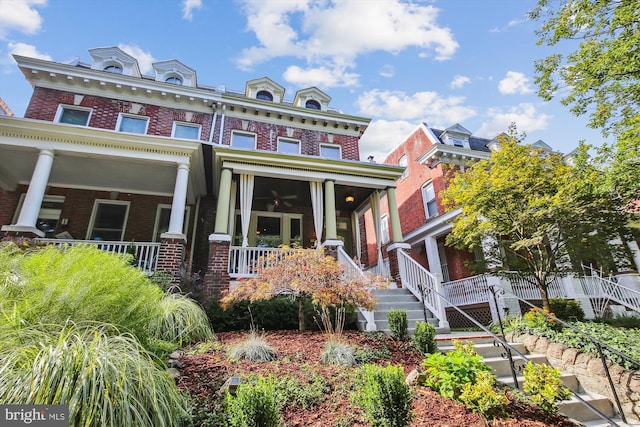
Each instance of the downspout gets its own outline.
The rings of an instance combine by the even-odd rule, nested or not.
[[[195,244],[196,233],[199,221],[199,212],[201,196],[198,196],[196,203],[194,219],[194,223],[192,232],[189,263],[189,268],[191,269],[193,265],[194,250]],[[193,271],[189,271],[189,275],[191,275]]]
[[[214,108],[214,112],[210,134],[209,141],[208,141],[211,146],[213,143],[213,139],[215,131],[215,128],[217,120],[217,105],[218,104],[214,103],[213,108]]]
[[[221,122],[220,129],[219,139],[218,144],[222,146],[223,140],[224,131],[225,117],[226,105],[223,105],[222,108]]]

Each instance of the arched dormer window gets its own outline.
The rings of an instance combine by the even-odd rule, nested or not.
[[[165,82],[177,85],[182,85],[183,83],[182,79],[176,76],[171,76],[167,78],[166,77]]]
[[[305,104],[305,108],[317,110],[321,110],[321,106],[319,102],[315,100],[307,100]]]
[[[110,72],[116,74],[122,74],[123,72],[123,70],[121,66],[113,64],[109,65],[107,65],[104,69],[104,71]]]
[[[265,90],[259,90],[256,95],[256,99],[268,101],[273,101],[273,95],[269,92]]]

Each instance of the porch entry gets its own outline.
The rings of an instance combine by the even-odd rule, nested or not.
[[[257,211],[252,211],[250,218],[247,236],[248,247],[253,247],[276,248],[282,245],[291,246],[303,246],[302,233],[303,214]],[[243,239],[241,213],[237,209],[236,214],[235,228],[232,246],[242,246]]]

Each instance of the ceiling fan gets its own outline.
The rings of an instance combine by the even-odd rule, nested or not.
[[[287,207],[293,207],[292,203],[287,200],[297,199],[299,197],[295,194],[293,194],[280,196],[276,190],[270,190],[273,197],[261,197],[257,199],[267,199],[268,201],[266,205],[268,211],[271,212],[283,205]]]

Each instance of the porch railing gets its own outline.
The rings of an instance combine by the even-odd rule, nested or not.
[[[626,307],[640,314],[640,292],[634,290],[621,285],[615,282],[599,276],[598,275],[581,277],[580,279],[584,293],[590,297],[595,298],[600,298],[613,301]],[[604,301],[601,307],[599,307],[599,316],[603,315],[608,301]]]
[[[368,277],[349,255],[348,255],[341,245],[337,250],[338,260],[345,268],[344,273],[345,278],[350,279],[368,281]],[[377,328],[375,320],[374,312],[358,306],[358,310],[362,315],[366,322],[365,329],[368,331],[375,331]]]
[[[488,290],[487,279],[486,275],[479,275],[448,282],[442,284],[443,291],[446,301],[445,305],[448,307],[453,306],[461,306],[488,302],[490,297],[490,291]]]
[[[285,256],[295,251],[295,249],[288,249],[264,247],[246,247],[230,246],[229,257],[228,271],[231,278],[249,278],[257,276],[258,268],[271,267],[273,258],[268,256],[272,254],[281,254],[281,256]]]
[[[135,264],[134,265],[142,270],[149,276],[154,274],[157,268],[159,250],[161,245],[160,243],[144,242],[109,241],[89,240],[61,239],[53,239],[37,238],[36,241],[49,245],[59,246],[70,245],[68,246],[79,245],[90,245],[105,251],[125,255],[131,252],[134,257]]]
[[[401,249],[397,249],[400,276],[402,279],[402,285],[413,293],[423,304],[426,310],[430,311],[439,322],[439,327],[448,327],[448,323],[440,294],[442,294],[442,285],[440,279],[436,277]],[[437,292],[431,292],[432,289]]]
[[[510,282],[513,290],[513,293],[520,298],[527,300],[538,300],[541,298],[539,290],[535,283],[514,273],[509,275],[505,278]],[[556,277],[548,286],[547,290],[549,298],[567,298],[568,295],[567,291],[563,285],[562,280]]]

